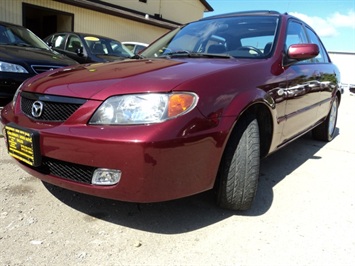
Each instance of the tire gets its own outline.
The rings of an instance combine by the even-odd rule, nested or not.
[[[260,164],[260,140],[258,123],[254,116],[246,115],[237,124],[231,135],[225,150],[218,173],[217,182],[217,203],[220,207],[231,210],[246,210],[250,208],[255,197],[258,184]]]
[[[335,136],[336,130],[336,126],[338,114],[338,112],[339,100],[337,96],[332,103],[330,111],[326,119],[322,123],[312,130],[312,135],[314,139],[324,141],[330,142]]]

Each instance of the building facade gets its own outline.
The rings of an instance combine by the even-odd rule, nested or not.
[[[107,0],[103,1],[97,0],[0,0],[0,20],[25,26],[31,30],[40,37],[43,38],[54,32],[63,31],[72,31],[97,34],[113,38],[122,41],[133,41],[149,43],[168,31],[180,25],[203,17],[204,12],[213,11],[212,7],[204,0],[132,0],[128,1],[122,0]]]
[[[340,81],[346,93],[350,88],[355,88],[355,77],[354,73],[355,59],[355,53],[345,52],[329,52],[329,55],[333,63],[335,63],[338,67],[341,74],[341,79]]]

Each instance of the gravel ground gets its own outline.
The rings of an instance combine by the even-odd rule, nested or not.
[[[211,191],[184,199],[154,204],[138,204],[119,202],[76,193],[46,184],[22,171],[7,154],[3,139],[0,139],[0,265],[274,265],[355,265],[355,196],[355,146],[354,142],[355,130],[354,116],[355,112],[355,97],[345,92],[340,108],[338,123],[338,136],[329,144],[313,141],[309,134],[300,139],[262,161],[261,175],[258,193],[252,209],[246,212],[231,212],[215,207]]]

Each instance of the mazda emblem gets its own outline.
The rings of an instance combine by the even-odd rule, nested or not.
[[[35,101],[32,105],[31,112],[32,116],[36,118],[38,118],[42,115],[43,109],[44,106],[42,102],[38,101]]]

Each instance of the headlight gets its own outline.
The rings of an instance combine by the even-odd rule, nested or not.
[[[18,97],[21,92],[21,90],[23,83],[17,88],[17,89],[12,100],[12,107],[14,108],[15,105]]]
[[[7,72],[24,73],[28,73],[28,71],[23,67],[19,65],[0,61],[0,72]]]
[[[158,123],[184,114],[192,110],[196,105],[199,97],[193,93],[183,92],[185,93],[176,93],[164,94],[158,93],[136,94],[119,96],[115,96],[108,99],[97,109],[89,123],[93,124],[120,125],[125,124],[139,124]]]

